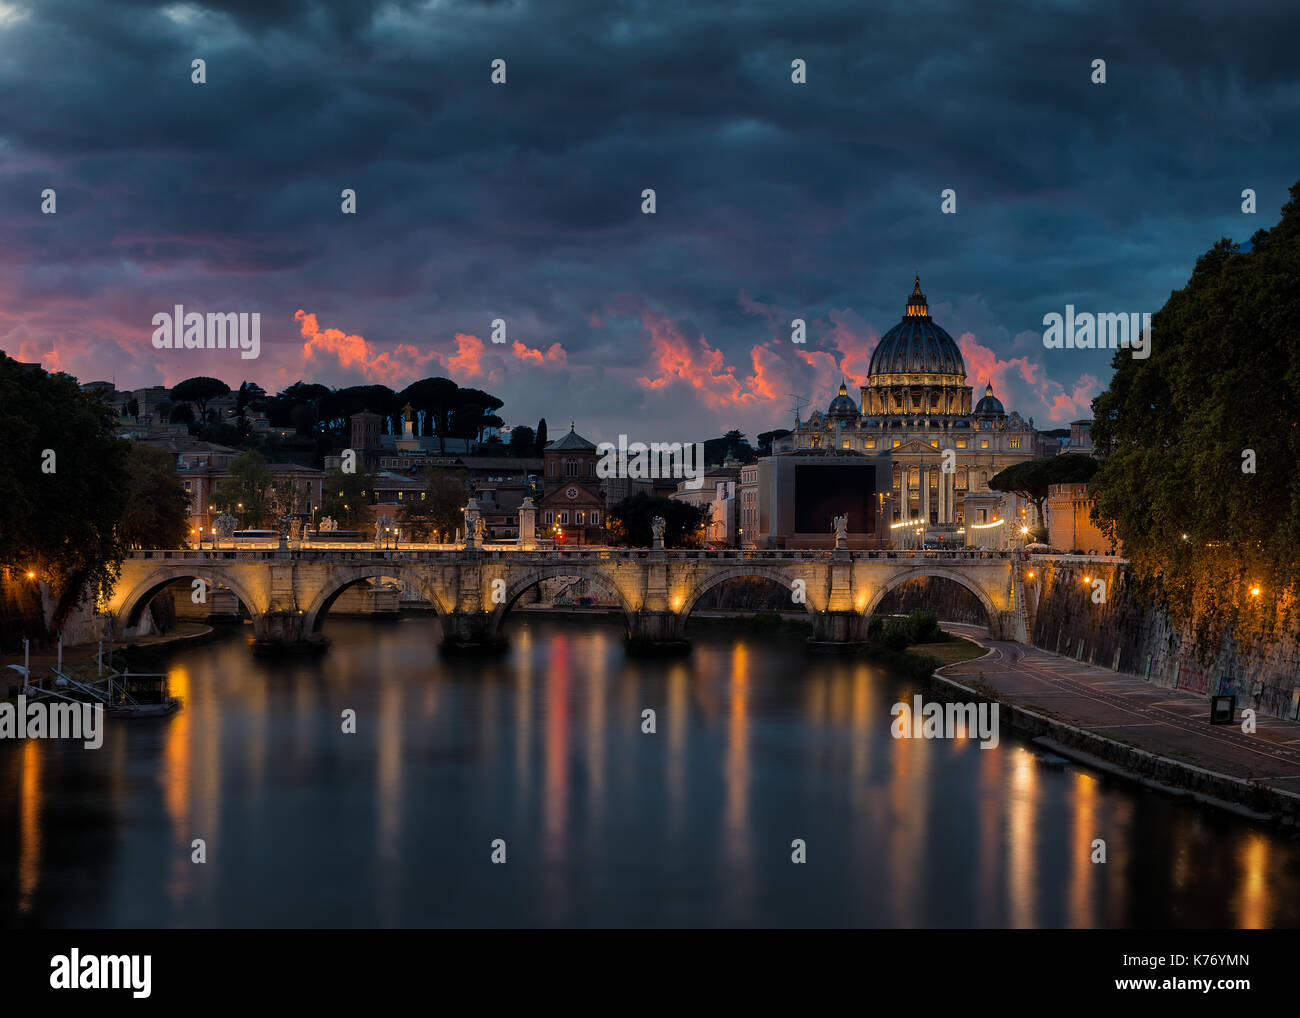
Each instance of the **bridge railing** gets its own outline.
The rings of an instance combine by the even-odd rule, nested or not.
[[[761,562],[770,564],[809,561],[944,561],[948,562],[1008,560],[1022,553],[1018,551],[954,550],[901,550],[879,549],[835,552],[829,549],[716,550],[680,549],[662,551],[640,548],[593,548],[520,550],[512,546],[489,546],[472,553],[477,560],[537,563],[663,560],[678,562]],[[299,560],[342,561],[442,562],[467,555],[462,545],[403,546],[387,549],[345,544],[324,545],[308,544],[282,549],[275,545],[264,547],[239,546],[214,549],[137,549],[127,552],[127,561],[178,562],[245,561],[273,561],[291,557]],[[1096,561],[1099,557],[1077,556],[1034,556],[1079,561]],[[1106,557],[1102,561],[1123,562],[1118,558]]]

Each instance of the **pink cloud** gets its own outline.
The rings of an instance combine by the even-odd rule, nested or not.
[[[508,360],[506,353],[470,334],[455,333],[456,352],[448,355],[435,351],[423,354],[414,346],[399,344],[390,351],[379,351],[374,344],[357,334],[348,334],[336,328],[321,328],[315,315],[300,309],[294,314],[305,342],[302,348],[303,367],[308,367],[313,361],[333,360],[341,369],[361,373],[367,380],[394,385],[413,380],[429,373],[435,365],[456,377],[498,383],[505,377]],[[564,367],[567,355],[560,343],[553,343],[547,350],[535,349],[516,341],[511,350],[514,360],[526,366]],[[283,369],[279,369],[279,377],[289,377]]]

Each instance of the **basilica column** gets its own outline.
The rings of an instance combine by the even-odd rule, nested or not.
[[[939,476],[938,499],[938,523],[942,524],[947,522],[946,510],[947,508],[947,478],[949,475],[941,469]]]
[[[926,526],[929,526],[929,469],[922,460],[920,472],[921,494],[921,518]]]

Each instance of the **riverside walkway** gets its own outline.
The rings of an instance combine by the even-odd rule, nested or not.
[[[990,649],[989,655],[940,668],[939,677],[994,697],[1009,709],[1011,726],[1032,736],[1039,745],[1090,765],[1213,802],[1262,819],[1293,823],[1300,817],[1300,724],[1257,713],[1255,733],[1242,732],[1242,710],[1238,708],[1233,725],[1209,725],[1210,698],[1155,685],[1142,678],[1077,661],[1029,646],[990,638],[986,628],[946,622],[944,628]]]

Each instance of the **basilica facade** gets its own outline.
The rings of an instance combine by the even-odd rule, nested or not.
[[[1040,440],[1031,418],[1025,422],[1015,410],[1008,414],[988,383],[975,403],[961,352],[951,336],[931,319],[918,276],[900,323],[889,330],[875,347],[858,403],[853,400],[843,382],[825,412],[816,411],[773,447],[776,455],[822,450],[891,458],[893,523],[945,527],[983,526],[1000,512],[1001,498],[989,489],[989,480],[1007,466],[1048,454],[1048,440]],[[951,450],[951,472],[943,469],[946,450]]]

